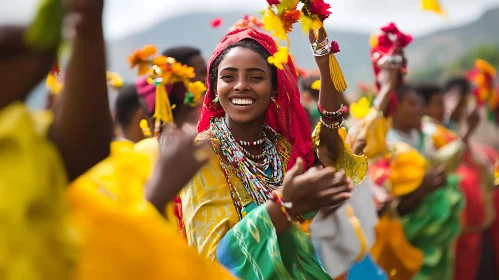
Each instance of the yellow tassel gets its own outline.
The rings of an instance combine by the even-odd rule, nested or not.
[[[140,123],[140,126],[145,137],[151,137],[151,131],[147,120],[146,119],[142,119]]]
[[[159,130],[161,123],[165,124],[173,122],[173,118],[172,109],[164,83],[158,83],[156,86],[156,94],[155,111],[153,117],[155,120],[155,127],[154,132],[156,136],[159,132]]]
[[[334,54],[330,54],[329,57],[329,63],[330,75],[335,88],[338,92],[342,92],[346,90],[347,88],[347,84],[342,72],[342,71],[338,63]]]

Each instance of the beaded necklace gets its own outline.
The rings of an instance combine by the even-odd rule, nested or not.
[[[282,185],[284,175],[283,173],[281,160],[277,152],[277,133],[270,127],[264,124],[265,138],[263,142],[263,147],[266,156],[263,163],[257,163],[252,160],[243,152],[244,148],[234,138],[229,130],[225,121],[223,118],[212,118],[210,128],[214,136],[219,141],[221,152],[234,169],[237,177],[241,180],[245,189],[251,196],[254,202],[258,205],[265,203],[270,198],[272,191],[278,188]],[[235,197],[238,193],[229,182],[228,173],[225,169],[219,155],[223,171],[231,189],[231,193],[233,200],[240,212],[244,207],[241,202],[241,198]],[[267,176],[266,171],[270,168],[272,172],[272,176]]]

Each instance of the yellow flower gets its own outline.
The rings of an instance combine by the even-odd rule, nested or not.
[[[171,81],[174,82],[181,81],[186,79],[190,79],[195,77],[194,68],[177,62],[176,62],[171,65],[171,71],[173,75],[175,81]]]
[[[283,69],[283,65],[287,63],[288,61],[289,54],[288,47],[279,47],[277,52],[272,56],[269,57],[268,60],[269,63],[275,65],[277,68],[282,70]]]
[[[378,42],[379,34],[372,34],[369,39],[369,41],[371,48],[373,48],[377,46],[378,46]]]
[[[124,82],[121,76],[118,74],[114,72],[107,71],[106,74],[108,85],[112,86],[112,87],[117,89],[122,87],[124,83]]]
[[[307,35],[308,35],[309,30],[312,29],[313,25],[313,20],[309,17],[302,13],[300,20],[302,26],[302,30],[306,36]]]
[[[496,71],[495,67],[494,67],[486,61],[481,59],[477,59],[475,62],[475,66],[480,72],[488,74],[492,76],[494,76],[496,75]]]
[[[320,90],[320,80],[317,80],[313,82],[311,86],[312,89],[316,90]]]
[[[436,13],[444,17],[446,17],[446,13],[444,11],[441,7],[438,0],[421,0],[421,4],[422,10],[431,11]]]
[[[361,119],[363,118],[369,113],[370,109],[370,103],[367,97],[363,97],[357,102],[353,103],[350,107],[350,111],[353,117],[357,119]]]
[[[206,91],[206,88],[203,82],[197,81],[195,82],[190,82],[187,87],[189,92],[190,92],[195,96],[201,96],[202,93]]]
[[[51,73],[49,73],[49,74],[46,81],[46,86],[49,91],[53,94],[57,95],[58,94],[62,91],[63,87],[63,83],[57,80],[57,78]]]
[[[274,13],[271,8],[269,8],[265,10],[263,17],[264,28],[268,31],[273,31],[272,36],[274,36],[280,39],[281,40],[285,40],[286,38],[286,32],[282,23],[279,16]]]
[[[141,50],[137,50],[129,56],[128,61],[130,64],[130,68],[132,69],[138,66],[138,75],[140,76],[146,74],[148,70],[148,60],[152,55],[156,54],[157,50],[155,46],[153,45],[145,45]]]

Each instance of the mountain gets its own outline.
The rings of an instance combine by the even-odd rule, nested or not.
[[[121,74],[126,81],[133,81],[136,76],[128,67],[127,58],[133,51],[147,44],[155,44],[160,51],[173,46],[184,45],[192,45],[200,48],[205,58],[208,59],[216,45],[232,24],[243,17],[243,13],[227,13],[223,14],[201,13],[194,13],[189,15],[184,15],[161,22],[142,32],[130,35],[124,38],[108,42],[107,46],[108,56],[108,68]],[[499,43],[499,8],[487,10],[476,22],[465,25],[440,31],[424,36],[416,37],[413,43],[405,50],[409,60],[410,71],[415,72],[449,63],[474,47]],[[339,43],[341,51],[337,56],[346,78],[350,85],[350,89],[355,90],[357,81],[372,81],[373,77],[369,54],[369,46],[368,42],[370,34],[354,32],[344,32],[333,30],[328,30],[329,38]],[[291,51],[295,57],[299,67],[308,70],[315,68],[315,63],[312,57],[308,40],[298,27],[290,34],[291,46]],[[221,17],[224,21],[220,28],[212,29],[209,22],[217,17]],[[35,107],[39,107],[42,98],[32,98]]]

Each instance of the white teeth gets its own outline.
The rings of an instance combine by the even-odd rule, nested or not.
[[[237,105],[250,105],[254,103],[255,102],[251,99],[243,99],[235,98],[231,100],[232,104]]]

